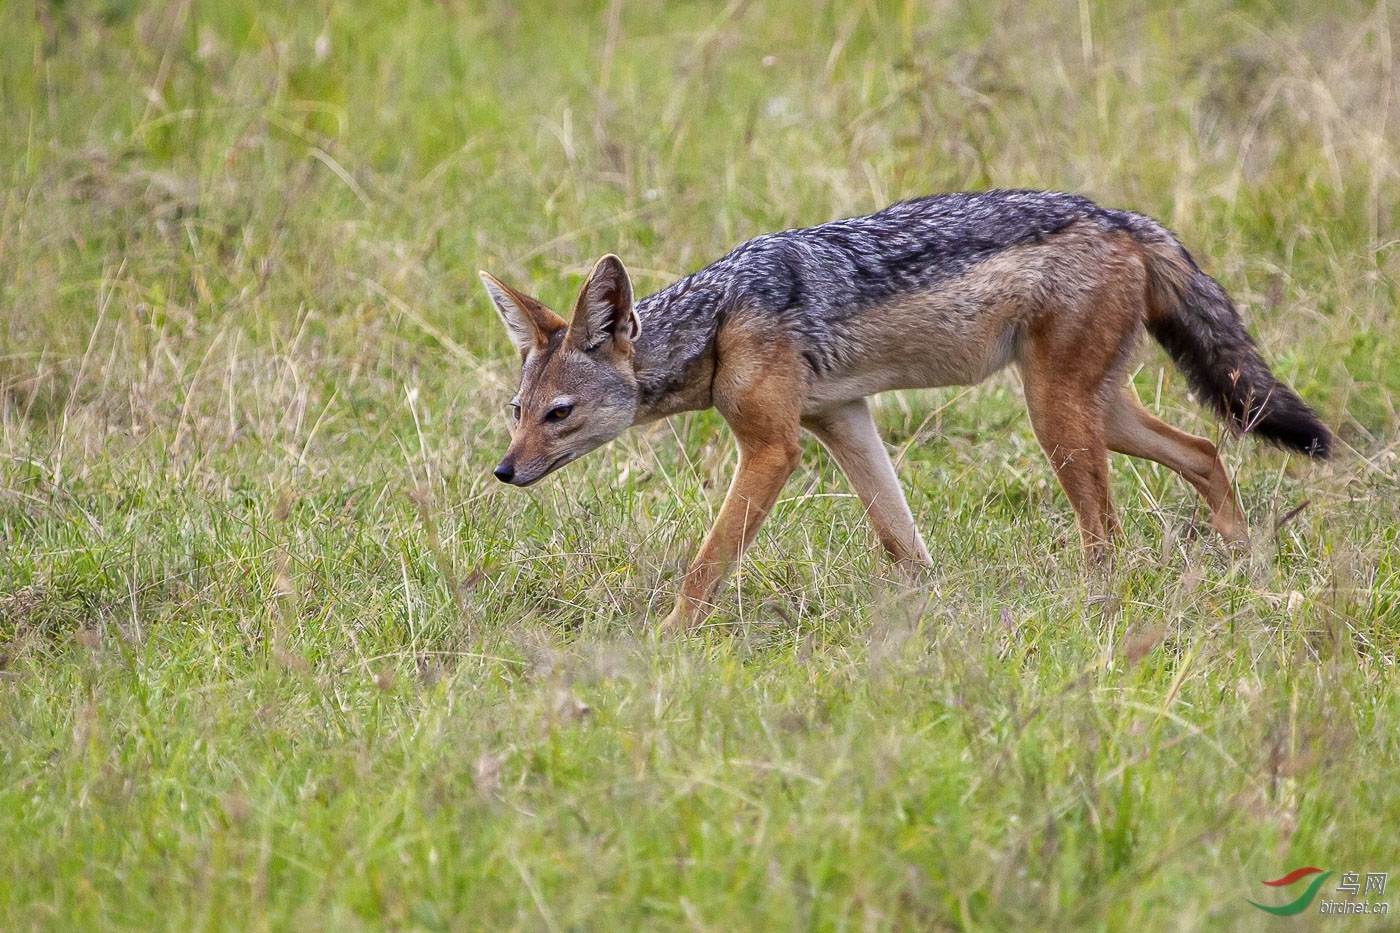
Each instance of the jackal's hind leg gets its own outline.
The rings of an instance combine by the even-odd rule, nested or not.
[[[1023,366],[1025,397],[1034,432],[1075,512],[1086,559],[1093,564],[1105,558],[1110,536],[1119,532],[1109,492],[1107,451],[1102,413],[1094,392],[1085,392],[1059,381],[1056,374]]]
[[[899,565],[931,567],[932,562],[911,513],[888,454],[876,428],[865,399],[859,399],[826,409],[803,419],[803,426],[812,432],[833,456],[859,497],[882,545]]]
[[[1210,523],[1229,544],[1241,546],[1248,544],[1248,531],[1243,515],[1216,448],[1209,440],[1188,434],[1166,424],[1147,412],[1127,390],[1123,389],[1110,399],[1105,420],[1107,445],[1111,450],[1160,463],[1181,475],[1197,489],[1211,511]]]

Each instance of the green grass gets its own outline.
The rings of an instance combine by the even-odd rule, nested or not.
[[[1245,902],[1287,900],[1258,882],[1297,866],[1394,874],[1400,752],[1400,463],[1397,459],[1400,126],[1387,7],[1353,3],[869,4],[598,4],[103,2],[0,3],[0,825],[0,925],[8,929],[1076,929],[1284,928]],[[814,446],[705,630],[673,639],[653,632],[734,468],[734,445],[714,412],[639,430],[527,492],[499,486],[487,472],[505,446],[513,353],[474,275],[482,267],[564,309],[594,257],[615,250],[649,291],[760,232],[871,210],[904,195],[990,185],[1065,188],[1163,218],[1237,298],[1270,361],[1340,431],[1341,456],[1319,467],[1245,441],[1225,447],[1255,534],[1246,560],[1218,551],[1188,486],[1155,466],[1115,460],[1113,480],[1127,539],[1107,577],[1083,576],[1070,512],[1032,438],[1012,376],[969,390],[895,393],[876,408],[939,569],[912,590],[888,568],[837,470]],[[1188,430],[1217,435],[1154,348],[1133,379],[1147,405]]]

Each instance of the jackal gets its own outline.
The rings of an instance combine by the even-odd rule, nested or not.
[[[1092,563],[1119,531],[1109,493],[1107,451],[1155,460],[1182,475],[1205,498],[1214,528],[1230,543],[1248,542],[1244,518],[1214,444],[1169,426],[1148,413],[1125,388],[1125,372],[1144,329],[1164,347],[1198,397],[1238,433],[1250,433],[1317,459],[1329,456],[1331,433],[1293,391],[1274,378],[1222,286],[1201,270],[1173,234],[1152,219],[1064,193],[1000,190],[926,197],[893,204],[875,214],[755,237],[714,263],[637,302],[621,260],[608,254],[591,269],[567,322],[538,301],[480,273],[523,363],[520,388],[512,402],[514,438],[494,474],[502,481],[525,487],[639,424],[689,410],[717,408],[736,436],[740,462],[717,519],[685,575],[668,626],[686,627],[706,617],[719,584],[753,538],[800,459],[799,428],[806,428],[828,449],[860,498],[882,546],[901,564],[932,566],[868,407],[867,396],[895,389],[973,384],[1014,363],[1019,369],[1033,429],[1076,515],[1083,550]]]

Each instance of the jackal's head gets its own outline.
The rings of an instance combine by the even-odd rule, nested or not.
[[[633,347],[640,330],[628,274],[617,256],[607,255],[597,262],[580,291],[569,323],[540,302],[514,290],[483,271],[480,276],[523,361],[521,384],[510,404],[514,425],[513,440],[494,474],[501,481],[527,487],[557,469],[622,434],[633,423],[639,393],[633,367]]]

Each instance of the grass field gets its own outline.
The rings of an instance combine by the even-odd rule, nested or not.
[[[1300,891],[1259,885],[1293,867],[1399,874],[1400,674],[1400,327],[1400,122],[1392,13],[1366,3],[752,3],[196,2],[0,1],[0,837],[0,927],[7,929],[1309,929],[1321,921],[1259,913]],[[1244,440],[1224,446],[1255,535],[1247,558],[1217,548],[1191,489],[1159,467],[1116,459],[1113,483],[1127,538],[1107,576],[1083,574],[1071,513],[1032,437],[1012,374],[975,388],[893,394],[876,408],[938,569],[912,590],[885,563],[844,480],[815,444],[706,628],[681,638],[654,634],[735,464],[733,441],[712,411],[637,431],[526,492],[489,476],[507,441],[514,354],[475,277],[482,267],[564,309],[594,257],[615,250],[649,292],[760,232],[869,211],[902,196],[991,185],[1063,188],[1162,218],[1234,295],[1273,365],[1340,433],[1339,457],[1319,467]],[[1184,429],[1219,436],[1156,348],[1132,377],[1144,403]],[[1335,918],[1335,929],[1381,928],[1395,919]]]

